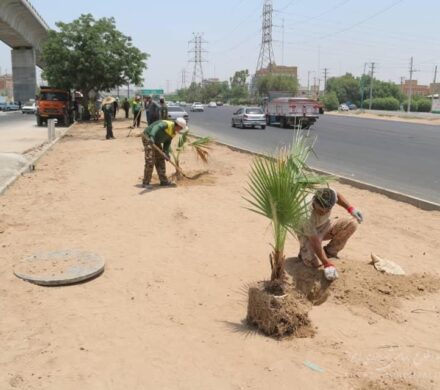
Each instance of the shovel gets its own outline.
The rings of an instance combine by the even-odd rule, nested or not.
[[[186,175],[179,166],[178,166],[164,153],[162,149],[157,146],[156,144],[152,143],[153,147],[155,148],[157,152],[163,156],[165,160],[172,164],[179,173],[184,177],[191,180],[196,179]]]

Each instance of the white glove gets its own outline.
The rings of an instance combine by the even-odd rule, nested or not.
[[[363,221],[363,216],[360,210],[353,208],[352,208],[350,212],[350,214],[359,222],[357,223],[362,223]]]
[[[332,281],[336,280],[339,276],[337,271],[335,267],[333,266],[329,266],[325,268],[324,269],[324,275],[327,280]]]

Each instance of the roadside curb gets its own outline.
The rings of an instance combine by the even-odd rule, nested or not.
[[[432,202],[405,194],[368,183],[362,181],[356,180],[327,171],[311,167],[314,172],[324,175],[333,176],[342,184],[347,184],[359,189],[362,189],[381,194],[386,196],[391,199],[412,205],[420,209],[427,211],[440,211],[440,204]],[[228,147],[232,150],[256,156],[266,157],[267,154],[252,151],[247,149],[234,146],[220,141],[214,140],[215,143],[221,145]],[[202,136],[192,133],[193,136],[200,138]]]
[[[66,128],[62,130],[54,140],[49,143],[43,143],[37,146],[26,151],[26,152],[39,147],[43,147],[32,159],[27,162],[25,166],[20,169],[14,176],[9,179],[3,184],[0,187],[0,196],[20,177],[27,172],[31,172],[35,170],[35,166],[38,160],[56,144],[60,139],[64,137],[66,133],[74,127],[77,122],[74,122],[73,124]]]

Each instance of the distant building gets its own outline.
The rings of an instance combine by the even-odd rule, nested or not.
[[[203,79],[202,84],[203,86],[211,84],[220,82],[220,79],[218,78],[209,78],[207,79]]]
[[[6,96],[8,101],[12,101],[13,99],[13,82],[12,75],[10,74],[2,74],[4,75],[0,75],[0,95],[2,96]]]
[[[401,89],[401,92],[408,97],[409,93],[411,87],[412,95],[417,95],[426,96],[430,95],[430,87],[429,87],[425,85],[418,85],[418,81],[416,80],[406,80],[400,85]]]
[[[288,66],[271,64],[267,67],[256,71],[255,76],[257,77],[266,75],[270,73],[275,74],[281,75],[285,75],[297,78],[298,70],[299,69],[295,66]]]
[[[430,90],[430,94],[440,94],[440,83],[431,83],[429,88]]]

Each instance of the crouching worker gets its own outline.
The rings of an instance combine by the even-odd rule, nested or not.
[[[169,160],[170,147],[172,139],[183,129],[187,130],[185,118],[180,117],[173,121],[165,120],[161,120],[154,122],[145,129],[142,136],[142,140],[145,151],[145,162],[143,184],[143,188],[151,189],[152,187],[150,183],[154,166],[156,167],[156,170],[159,177],[161,186],[170,186],[172,183],[167,179],[166,172],[165,159]],[[161,153],[153,146],[156,145],[163,153]]]
[[[330,188],[324,188],[316,191],[310,203],[310,208],[302,230],[302,234],[298,236],[300,245],[300,250],[299,257],[306,266],[319,268],[323,264],[326,278],[330,280],[335,280],[338,276],[335,266],[330,260],[332,258],[338,258],[338,254],[344,247],[349,239],[357,229],[357,224],[363,222],[363,217],[361,212],[350,205],[343,195]],[[353,218],[349,217],[332,220],[330,218],[331,211],[335,204],[337,204],[345,209]],[[323,241],[330,241],[327,245],[323,246]]]

